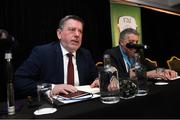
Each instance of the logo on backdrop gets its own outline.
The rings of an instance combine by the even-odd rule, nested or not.
[[[137,26],[135,18],[131,16],[121,16],[120,18],[119,16],[119,21],[117,22],[119,22],[117,26],[118,26],[119,32],[123,31],[124,29],[129,28],[137,29]]]

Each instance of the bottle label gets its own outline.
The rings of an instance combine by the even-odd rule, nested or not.
[[[12,106],[8,107],[8,115],[12,115],[15,114],[15,106]]]

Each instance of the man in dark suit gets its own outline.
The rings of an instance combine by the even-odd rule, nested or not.
[[[111,61],[112,65],[116,67],[118,70],[120,78],[121,77],[129,77],[129,72],[133,63],[134,56],[137,51],[137,49],[135,48],[129,48],[125,45],[128,43],[137,44],[139,40],[139,34],[136,30],[129,28],[128,28],[124,30],[120,33],[119,44],[119,45],[111,49],[106,50],[105,53],[105,54],[109,54],[111,57]],[[141,58],[140,60],[142,64],[146,67],[147,71],[147,77],[150,78],[161,78],[166,80],[170,80],[170,79],[175,77],[177,76],[177,72],[174,71],[169,69],[164,69],[163,71],[159,72],[158,73],[156,69],[155,71],[155,67],[151,66],[145,61],[142,51],[141,52]]]
[[[90,53],[87,49],[80,48],[82,40],[83,30],[84,23],[82,19],[77,16],[69,15],[60,20],[59,27],[57,30],[57,36],[59,40],[45,45],[38,46],[33,49],[31,54],[29,58],[18,68],[15,74],[15,88],[16,94],[27,96],[30,95],[36,95],[37,82],[39,81],[43,83],[49,83],[53,84],[52,94],[55,95],[61,93],[67,94],[71,92],[75,92],[78,90],[74,86],[91,84],[97,77],[97,71],[94,62]],[[67,53],[72,53],[72,60],[74,68],[73,77],[74,82],[72,85],[68,84],[67,76],[68,68],[67,69],[69,59]]]

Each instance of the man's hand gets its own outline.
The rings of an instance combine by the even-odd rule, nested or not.
[[[59,95],[60,93],[67,94],[77,92],[77,88],[71,85],[65,84],[58,84],[57,86],[56,84],[52,90],[52,95]]]
[[[115,78],[117,77],[112,76],[112,77],[108,86],[108,91],[112,91],[119,90],[119,81]]]
[[[178,75],[176,71],[168,69],[161,68],[157,68],[156,70],[149,71],[147,72],[147,76],[150,78],[159,78],[165,80],[173,80],[174,77],[175,79]]]
[[[100,82],[99,78],[96,78],[92,84],[89,86],[92,88],[99,87],[100,86]]]
[[[131,68],[129,72],[129,74],[130,78],[134,78],[136,76],[135,72],[135,68]]]
[[[169,80],[170,80],[177,77],[178,75],[176,71],[168,69],[165,69],[164,72],[164,76]]]

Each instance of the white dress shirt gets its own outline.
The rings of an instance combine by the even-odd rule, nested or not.
[[[69,53],[69,51],[68,51],[63,47],[61,43],[60,42],[60,46],[62,50],[63,59],[64,67],[64,84],[67,84],[67,70],[69,58],[68,59],[67,53]],[[79,86],[79,79],[77,66],[76,61],[76,52],[73,52],[75,53],[71,53],[73,54],[72,59],[72,60],[74,67],[74,86]]]

